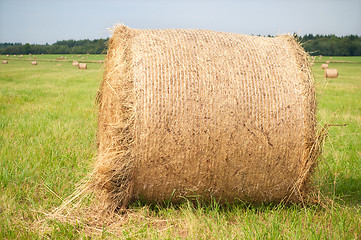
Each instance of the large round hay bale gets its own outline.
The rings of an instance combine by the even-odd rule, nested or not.
[[[78,63],[78,68],[81,69],[87,69],[87,64],[85,63]]]
[[[292,36],[282,36],[270,38],[201,30],[137,30],[118,25],[110,41],[103,81],[98,94],[99,107],[98,124],[98,158],[94,171],[93,186],[102,202],[110,209],[126,206],[129,201],[140,199],[147,201],[176,201],[190,195],[197,195],[206,200],[214,198],[229,202],[240,200],[256,202],[291,201],[301,201],[308,192],[308,178],[318,152],[316,145],[315,90],[309,62],[309,57]]]
[[[328,64],[321,64],[321,69],[327,69],[328,68]]]
[[[31,64],[33,65],[37,65],[37,62],[36,61],[32,61]]]
[[[327,78],[336,78],[338,77],[338,73],[337,69],[332,69],[328,68],[324,70],[324,77]]]
[[[2,63],[4,64],[8,64],[8,61],[7,60],[3,60]]]

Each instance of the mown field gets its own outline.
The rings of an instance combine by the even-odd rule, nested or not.
[[[58,57],[59,58],[63,57],[62,61],[60,62],[66,62],[75,60],[80,62],[97,61],[103,61],[104,59],[104,55],[100,54],[48,54],[40,55],[42,54],[37,54],[35,55],[12,55],[6,56],[8,55],[1,55],[2,59],[6,60],[31,61],[37,61],[35,60],[44,61],[56,61]]]
[[[96,107],[95,98],[102,76],[103,64],[89,62],[87,70],[80,70],[71,65],[72,55],[51,55],[37,56],[39,65],[31,66],[28,55],[17,61],[18,56],[2,57],[9,60],[9,64],[0,64],[0,239],[81,239],[85,238],[156,239],[316,239],[361,239],[361,57],[333,57],[329,68],[337,68],[340,76],[335,79],[324,79],[320,65],[329,58],[316,59],[314,67],[318,97],[318,116],[320,127],[326,124],[340,125],[347,124],[347,126],[331,126],[313,181],[319,192],[323,204],[307,206],[297,205],[265,205],[257,206],[245,203],[220,207],[217,203],[197,206],[189,202],[179,206],[158,207],[134,203],[127,214],[120,217],[121,221],[116,228],[112,227],[93,228],[81,222],[77,223],[48,219],[47,214],[60,205],[64,199],[74,191],[76,184],[90,172],[96,155]],[[105,60],[103,55],[90,55],[84,57],[91,61]],[[67,56],[69,61],[47,61],[61,56]]]

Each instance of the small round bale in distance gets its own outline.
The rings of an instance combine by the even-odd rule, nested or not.
[[[338,73],[337,69],[333,69],[327,68],[329,69],[325,69],[324,72],[324,77],[327,78],[336,78],[338,77]]]
[[[114,210],[128,205],[129,201],[140,199],[152,202],[177,201],[190,195],[197,195],[206,201],[212,198],[223,201],[232,202],[238,200],[257,202],[302,201],[309,192],[309,176],[319,152],[316,135],[315,98],[314,80],[310,69],[309,56],[292,36],[280,36],[271,38],[202,30],[173,29],[169,30],[137,30],[121,25],[116,27],[110,41],[103,81],[98,93],[99,110],[98,121],[98,157],[94,170],[92,185],[100,200],[106,208]]]
[[[85,63],[78,63],[78,68],[81,69],[87,69],[87,64]]]
[[[73,66],[78,66],[79,63],[78,62],[74,60],[72,63]]]
[[[31,64],[33,65],[37,65],[37,62],[36,61],[32,61]]]
[[[328,64],[321,64],[321,69],[327,69],[328,68]]]
[[[329,64],[331,62],[328,60],[324,63]]]
[[[4,64],[8,64],[8,61],[7,60],[3,60],[2,63]]]

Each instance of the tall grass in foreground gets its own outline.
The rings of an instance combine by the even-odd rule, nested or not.
[[[76,223],[47,220],[45,225],[39,225],[40,220],[45,219],[44,213],[50,211],[61,204],[62,200],[74,191],[76,184],[90,171],[96,152],[96,121],[95,94],[102,76],[102,64],[88,64],[88,70],[78,70],[69,63],[39,62],[38,66],[33,66],[27,61],[9,61],[9,65],[0,65],[0,239],[29,239],[51,238],[70,239],[87,237],[137,239],[151,238],[178,239],[184,238],[195,239],[361,239],[361,233],[361,62],[356,58],[346,58],[356,63],[331,63],[330,67],[338,68],[340,76],[336,79],[325,80],[319,62],[314,67],[314,73],[316,78],[319,104],[318,116],[321,124],[331,123],[336,124],[348,123],[346,127],[330,127],[323,154],[314,178],[315,184],[319,186],[321,195],[332,201],[325,201],[325,206],[271,205],[263,205],[257,206],[244,203],[227,206],[219,206],[215,201],[209,206],[187,202],[179,206],[168,205],[164,207],[134,203],[126,215],[119,216],[119,221],[113,226],[92,228],[81,222]]]

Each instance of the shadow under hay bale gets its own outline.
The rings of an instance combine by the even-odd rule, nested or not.
[[[324,77],[327,78],[336,78],[338,77],[338,73],[337,69],[333,69],[327,68],[329,69],[325,69],[324,72]]]
[[[270,38],[201,30],[174,29],[170,30],[135,30],[122,25],[116,27],[110,42],[103,81],[98,94],[99,109],[98,122],[98,157],[93,174],[92,187],[105,209],[113,210],[127,206],[130,201],[140,199],[152,202],[160,202],[166,200],[177,201],[189,195],[197,195],[206,200],[213,198],[229,202],[237,200],[257,202],[302,201],[309,193],[309,177],[319,152],[316,133],[316,111],[314,81],[310,69],[309,57],[292,36],[282,36]]]

